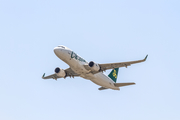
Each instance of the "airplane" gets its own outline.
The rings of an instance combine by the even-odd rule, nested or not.
[[[117,79],[118,71],[120,67],[126,67],[131,65],[132,64],[143,62],[147,60],[148,55],[146,55],[146,57],[144,59],[135,61],[123,62],[114,63],[100,64],[96,63],[93,61],[88,62],[81,57],[73,51],[65,46],[61,45],[58,46],[54,48],[54,52],[59,59],[60,59],[69,65],[70,67],[64,70],[65,69],[58,68],[60,67],[55,68],[55,73],[51,75],[47,76],[45,76],[45,72],[42,77],[44,79],[49,79],[51,78],[57,80],[58,78],[75,77],[81,77],[85,79],[90,80],[94,83],[100,86],[99,90],[111,89],[116,90],[120,90],[120,88],[119,87],[131,85],[132,85],[136,84],[134,82],[124,83],[116,83]],[[106,70],[110,70],[108,69],[112,69],[112,70],[108,76],[103,73]]]

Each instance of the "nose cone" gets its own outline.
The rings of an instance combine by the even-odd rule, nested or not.
[[[54,49],[54,53],[57,55],[55,56],[62,57],[64,56],[64,51],[65,53],[64,49],[63,49],[59,47],[55,47]]]
[[[57,47],[54,48],[54,53],[57,54],[59,50],[59,48]]]

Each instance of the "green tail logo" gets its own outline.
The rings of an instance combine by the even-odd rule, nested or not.
[[[116,83],[117,79],[118,72],[119,68],[116,68],[112,70],[108,76]]]

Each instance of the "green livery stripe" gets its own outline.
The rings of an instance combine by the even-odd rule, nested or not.
[[[108,76],[116,83],[117,79],[118,73],[119,68],[116,68],[112,70]]]

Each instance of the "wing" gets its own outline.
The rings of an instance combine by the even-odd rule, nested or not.
[[[117,68],[122,67],[126,67],[132,65],[130,64],[134,64],[146,61],[146,60],[148,56],[148,55],[142,60],[133,61],[125,62],[113,63],[103,64],[99,64],[99,65],[101,69],[101,71],[105,71],[105,70]]]
[[[79,76],[79,74],[77,74],[70,68],[69,68],[65,70],[66,76],[64,78],[68,77],[72,77]],[[44,79],[52,79],[50,78],[57,80],[57,78],[63,78],[61,77],[60,77],[55,74],[50,75],[45,77],[45,72],[42,77]]]
[[[105,70],[117,68],[122,67],[126,67],[127,69],[127,66],[131,66],[129,65],[134,64],[146,61],[146,60],[148,56],[148,54],[144,59],[135,61],[124,62],[114,63],[101,64],[97,64],[100,66],[100,70],[98,71],[91,71],[89,65],[84,65],[84,67],[92,73],[95,74],[99,72],[105,71]]]

